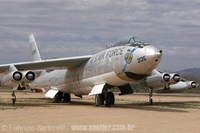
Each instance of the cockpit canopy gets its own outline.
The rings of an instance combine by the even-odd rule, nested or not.
[[[147,45],[147,44],[142,43],[137,37],[131,36],[126,36],[122,38],[121,38],[115,42],[113,46],[120,46],[130,44],[131,46],[135,45],[133,46],[137,45],[139,47],[143,47]]]
[[[138,38],[131,36],[126,36],[122,38],[121,38],[114,43],[114,47],[116,45],[129,44],[135,42],[141,42]]]

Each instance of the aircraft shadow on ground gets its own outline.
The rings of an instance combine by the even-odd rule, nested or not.
[[[109,106],[111,107],[106,107],[103,105],[102,105],[96,108],[110,108],[112,109],[117,108],[115,109],[120,108],[129,109],[140,110],[166,112],[180,112],[185,113],[189,111],[183,109],[192,108],[200,109],[200,101],[186,101],[188,102],[182,101],[184,102],[155,102],[153,103],[155,104],[151,105],[147,102],[128,103],[117,103],[114,105]],[[81,99],[77,98],[72,98],[72,102],[67,103],[59,102],[58,103],[53,101],[52,99],[44,98],[20,98],[20,100],[16,102],[16,103],[13,107],[36,107],[45,107],[64,106],[68,106],[66,105],[73,106],[91,106],[95,107],[95,106],[94,102],[89,101],[85,101]],[[1,101],[0,106],[11,106],[11,103],[6,102],[2,102]],[[43,102],[40,102],[41,101]]]
[[[168,102],[170,103],[165,102],[164,105],[161,103],[156,103],[153,105],[149,105],[149,103],[129,103],[119,104],[111,105],[110,107],[106,107],[103,105],[102,105],[96,108],[110,108],[112,109],[117,108],[115,109],[120,108],[128,109],[139,110],[150,111],[167,112],[180,112],[185,113],[189,112],[187,110],[183,110],[183,107],[175,108],[174,109],[172,105],[175,103],[172,103]],[[72,105],[76,106],[78,105],[95,106],[93,102],[77,101],[73,101],[69,104]],[[184,103],[177,103],[175,104],[181,105]],[[200,105],[200,102],[199,103]]]

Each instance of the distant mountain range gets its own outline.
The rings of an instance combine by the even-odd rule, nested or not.
[[[199,78],[200,80],[200,68],[190,68],[192,69],[187,69],[181,70],[177,72],[174,72],[180,74],[180,76],[188,75],[192,75]]]

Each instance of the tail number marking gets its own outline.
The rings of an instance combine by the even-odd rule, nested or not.
[[[32,55],[36,54],[36,50],[33,50],[32,53]]]
[[[146,61],[146,57],[144,56],[137,58],[139,64],[140,63]]]

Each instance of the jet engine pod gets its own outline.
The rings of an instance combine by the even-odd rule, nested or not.
[[[163,74],[162,78],[163,76],[163,81],[165,82],[169,82],[170,80],[170,75],[165,73],[166,74]]]
[[[12,80],[17,82],[21,80],[22,78],[22,73],[18,71],[15,71],[12,75],[11,73],[12,77]]]
[[[191,90],[196,89],[198,85],[197,84],[196,82],[192,81],[187,81],[186,84],[188,85],[188,89]]]
[[[155,92],[160,93],[177,93],[182,92],[188,89],[192,90],[196,88],[197,88],[198,84],[196,82],[192,81],[181,81],[175,84],[169,85],[169,88],[155,88]]]
[[[27,72],[23,72],[23,76],[22,81],[24,82],[28,82],[29,83],[35,80],[36,76],[37,75],[33,72],[31,71],[25,71]]]
[[[179,82],[180,80],[180,75],[175,73],[171,73],[170,75],[171,77],[170,82],[171,84],[175,84]]]
[[[5,86],[12,87],[16,85],[17,83],[21,82],[23,75],[20,71],[15,71],[11,72],[4,76],[1,81],[1,84]]]
[[[140,84],[144,86],[146,86],[152,88],[159,87],[163,87],[169,84],[170,80],[170,78],[171,78],[169,74],[165,73],[161,73],[163,74],[158,74],[150,76],[143,80],[142,80]]]
[[[157,93],[177,93],[185,91],[185,90],[189,88],[188,87],[187,83],[181,81],[179,82],[178,83],[169,85],[169,87],[168,88],[164,87],[158,88],[154,88],[154,91]]]

